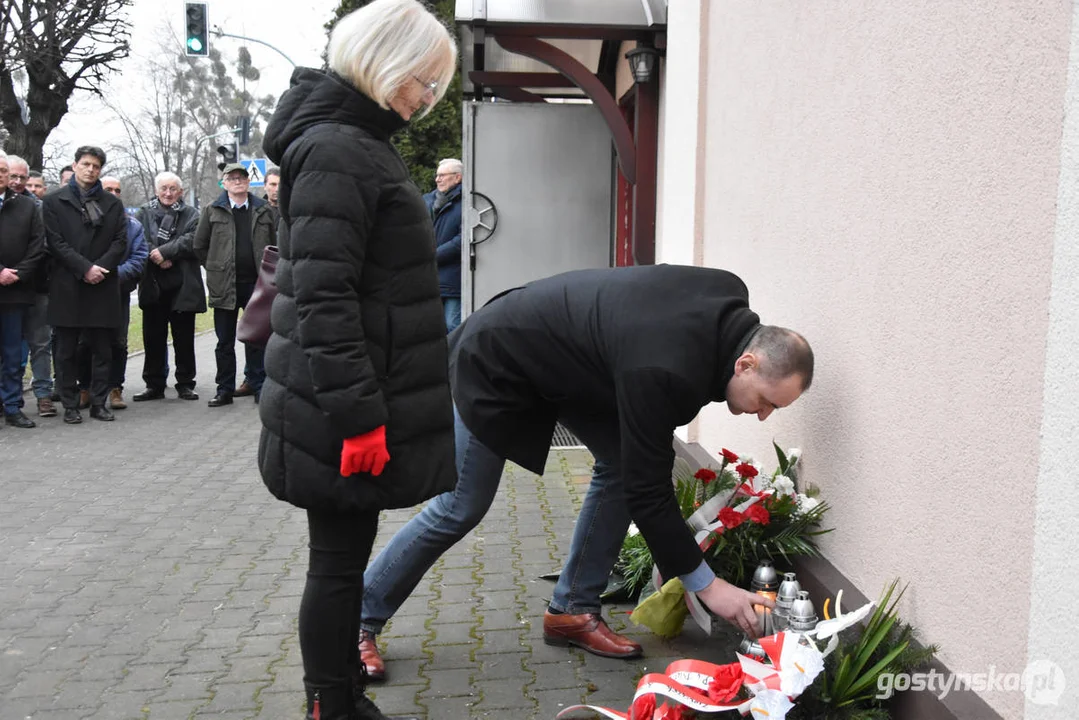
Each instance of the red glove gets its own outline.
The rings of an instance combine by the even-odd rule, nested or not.
[[[361,472],[367,472],[374,476],[380,475],[390,458],[386,445],[385,426],[381,426],[373,430],[354,437],[346,438],[343,442],[340,471],[341,475],[346,477]]]

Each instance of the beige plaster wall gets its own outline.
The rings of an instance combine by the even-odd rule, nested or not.
[[[896,575],[911,583],[903,611],[956,672],[1021,671],[1027,660],[1030,576],[1054,226],[1071,4],[1041,0],[795,3],[731,0],[710,4],[707,15],[707,64],[699,83],[705,93],[704,264],[731,269],[746,279],[754,307],[766,321],[800,329],[815,346],[818,370],[813,389],[801,402],[760,426],[753,418],[733,418],[721,404],[705,410],[699,421],[702,444],[753,453],[771,464],[770,439],[804,448],[807,478],[823,487],[837,531],[824,543],[828,559],[870,596]],[[665,256],[685,258],[667,198],[659,246]],[[1022,716],[1022,694],[989,693],[985,699],[1006,717]],[[674,115],[696,104],[666,93],[668,136]],[[669,55],[667,79],[677,68]]]

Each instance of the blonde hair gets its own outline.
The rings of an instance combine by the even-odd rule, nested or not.
[[[457,60],[456,44],[445,27],[416,0],[376,0],[341,19],[332,30],[327,52],[328,66],[385,109],[389,109],[389,101],[407,82],[437,82],[434,104],[442,99],[455,72]],[[419,115],[426,115],[432,108],[426,106]]]

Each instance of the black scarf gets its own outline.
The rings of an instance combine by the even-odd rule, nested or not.
[[[155,215],[160,218],[159,224],[155,239],[157,246],[169,241],[176,232],[176,225],[179,212],[185,208],[182,200],[178,200],[170,206],[162,206],[156,196],[148,203],[148,207],[155,212]]]
[[[96,197],[103,189],[99,180],[89,188],[84,190],[78,183],[74,175],[69,182],[81,204],[82,218],[83,222],[96,228],[101,226],[104,214],[99,202]]]

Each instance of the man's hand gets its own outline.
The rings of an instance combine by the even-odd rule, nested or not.
[[[0,271],[0,286],[7,286],[15,283],[19,281],[18,272],[17,270],[10,268],[5,268]]]
[[[97,265],[94,265],[85,273],[84,278],[85,282],[92,284],[97,284],[104,280],[109,271]]]
[[[159,249],[156,248],[151,251],[149,255],[149,259],[157,265],[162,266],[166,261],[161,253]]]
[[[752,605],[762,605],[769,608],[774,608],[774,601],[768,598],[736,587],[718,578],[697,594],[700,600],[714,613],[741,630],[750,638],[758,638],[760,629],[758,617]]]
[[[170,260],[162,260],[159,264],[159,268],[167,270],[173,266],[173,262]]]

